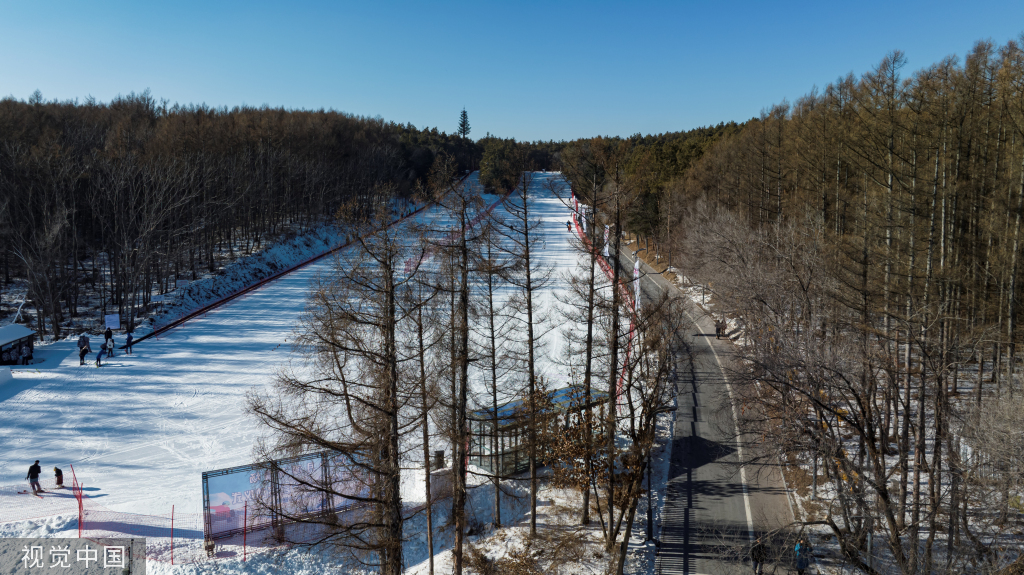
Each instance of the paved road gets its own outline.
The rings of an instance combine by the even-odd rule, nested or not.
[[[747,553],[752,539],[791,523],[792,513],[781,475],[777,469],[738,465],[748,458],[758,446],[739,434],[736,423],[736,415],[726,374],[733,372],[733,344],[727,340],[715,340],[712,320],[698,307],[659,274],[641,263],[641,270],[647,274],[641,281],[644,300],[651,300],[665,292],[682,300],[686,315],[685,328],[677,339],[674,357],[678,401],[665,507],[662,512],[661,545],[656,564],[656,573],[698,575],[750,574],[751,569]],[[633,257],[623,253],[629,273],[631,278]],[[787,572],[780,564],[779,573]]]

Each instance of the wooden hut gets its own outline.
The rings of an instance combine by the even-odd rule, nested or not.
[[[498,406],[496,418],[493,407],[481,409],[468,414],[470,438],[468,457],[469,463],[501,475],[509,475],[527,470],[529,466],[528,435],[526,424],[527,399],[518,399]],[[548,392],[548,401],[542,402],[550,407],[541,414],[541,425],[560,426],[579,425],[580,415],[587,407],[583,388],[578,386],[568,386]],[[589,407],[596,409],[608,399],[605,393],[592,390]],[[543,454],[544,446],[540,446],[539,456]]]

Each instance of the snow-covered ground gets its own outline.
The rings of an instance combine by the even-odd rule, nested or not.
[[[38,458],[45,474],[56,465],[64,470],[69,484],[71,465],[91,500],[113,511],[168,516],[173,505],[180,517],[199,518],[202,503],[201,472],[251,463],[253,443],[261,431],[244,410],[246,392],[267,386],[291,357],[291,345],[312,277],[329,269],[332,259],[326,258],[263,286],[136,347],[132,356],[119,353],[98,368],[91,361],[80,367],[73,340],[36,348],[49,359],[45,365],[13,372],[14,379],[0,385],[0,486],[21,486],[28,466]],[[563,292],[563,276],[580,262],[571,246],[565,224],[570,211],[546,186],[559,174],[537,173],[533,181],[534,210],[539,219],[543,261],[552,267],[552,282],[538,301],[552,325],[545,338],[546,352],[539,363],[546,380],[558,388],[568,380],[567,369],[558,361],[564,344],[555,309]],[[9,517],[40,518],[0,525],[0,536],[77,536],[73,501],[59,493],[37,498],[0,489],[0,522]],[[331,566],[318,554],[292,550],[283,555],[262,554],[243,564],[236,557],[218,561],[220,572],[260,572],[286,562],[288,572],[327,572]],[[426,559],[425,539],[416,535],[419,518],[409,523],[406,557],[411,566]],[[403,479],[403,498],[412,506],[424,499],[417,470],[411,468]],[[638,559],[631,572],[646,572],[650,551],[640,544]],[[656,468],[655,487],[663,487],[668,458],[666,450]],[[548,492],[547,498],[566,507],[572,504],[570,495]],[[521,519],[526,511],[513,505],[502,519]],[[230,274],[221,280],[236,284],[247,280],[243,269],[236,278]],[[440,218],[436,210],[426,210],[417,217],[424,221]],[[150,562],[154,573],[171,569],[167,563]],[[489,489],[485,485],[473,499],[487,500]],[[636,524],[642,529],[646,520],[639,516]],[[183,569],[203,570],[200,563]],[[442,536],[436,550],[446,545]]]

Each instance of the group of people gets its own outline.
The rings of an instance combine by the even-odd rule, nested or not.
[[[728,335],[728,326],[726,320],[723,319],[715,321],[715,329],[716,339],[721,339],[721,337]]]
[[[28,365],[33,356],[33,342],[31,340],[23,342],[21,345],[14,345],[2,353],[2,359],[5,363],[9,362],[13,362],[19,365]]]
[[[760,538],[755,541],[750,550],[750,555],[755,575],[763,575],[765,566],[773,559],[769,545]],[[809,568],[813,550],[811,546],[802,536],[796,544],[794,548],[794,559],[795,565],[798,575],[804,575],[805,571]]]
[[[103,357],[114,357],[115,346],[112,329],[108,327],[104,334],[104,342],[101,346],[96,358],[96,366],[100,368]],[[78,345],[80,361],[80,365],[85,365],[85,358],[87,354],[92,352],[90,345],[90,338],[84,334],[78,338]],[[132,355],[133,333],[129,332],[126,335],[125,347],[124,347],[126,355]]]
[[[26,477],[34,494],[44,493],[45,491],[41,487],[39,481],[39,477],[41,474],[40,460],[36,460],[30,467]],[[63,488],[63,477],[62,470],[56,466],[54,467],[55,481],[55,488]]]

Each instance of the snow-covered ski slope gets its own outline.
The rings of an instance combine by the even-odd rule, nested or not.
[[[0,485],[22,484],[28,466],[38,458],[47,477],[55,464],[63,469],[70,484],[69,464],[73,464],[80,482],[93,489],[87,494],[111,510],[166,515],[174,504],[179,512],[197,513],[201,506],[201,472],[251,463],[253,441],[262,432],[244,411],[246,392],[269,384],[291,356],[291,343],[312,277],[331,268],[331,257],[285,276],[137,347],[131,357],[120,352],[97,368],[92,361],[79,367],[77,354],[70,355],[53,371],[14,371],[14,380],[0,386]],[[535,173],[530,190],[535,197],[533,208],[540,225],[542,259],[553,267],[552,285],[539,299],[552,321],[563,274],[580,261],[570,246],[565,224],[570,211],[547,187],[558,174]],[[561,335],[556,328],[547,335],[548,352],[540,365],[556,388],[568,379],[556,360],[561,347]],[[436,210],[426,210],[419,219],[440,219]],[[93,338],[94,351],[103,342]],[[476,186],[475,174],[466,183]]]

